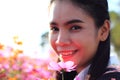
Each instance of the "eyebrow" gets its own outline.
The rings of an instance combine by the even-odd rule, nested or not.
[[[85,23],[81,20],[77,19],[72,19],[74,20],[71,20],[65,23],[64,25],[67,25],[75,23]],[[57,23],[55,22],[50,22],[51,25],[57,25]]]
[[[57,25],[57,23],[55,22],[50,22],[50,25]]]
[[[65,23],[65,25],[68,25],[74,23],[85,23],[81,20],[77,19],[72,19],[74,20],[71,20]]]

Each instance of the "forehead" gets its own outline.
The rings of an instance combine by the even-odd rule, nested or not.
[[[77,6],[76,6],[69,1],[68,0],[64,1],[57,1],[59,0],[55,1],[51,6],[50,11],[50,16],[49,17],[50,21],[55,21],[60,20],[57,22],[61,22],[65,20],[78,19],[80,18],[81,20],[86,18],[90,18],[90,16],[81,8]]]

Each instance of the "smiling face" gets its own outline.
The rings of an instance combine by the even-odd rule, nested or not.
[[[87,14],[84,10],[75,6],[69,2],[61,1],[63,2],[57,1],[56,0],[55,4],[52,4],[50,11],[50,23],[49,40],[52,47],[55,51],[61,58],[64,62],[69,61],[74,61],[75,64],[82,68],[89,64],[89,63],[95,54],[97,50],[98,45],[100,40],[99,30],[96,27],[95,22],[94,24],[94,19]]]

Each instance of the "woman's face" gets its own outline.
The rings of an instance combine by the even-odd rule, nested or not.
[[[97,30],[94,22],[93,18],[86,14],[82,9],[75,6],[69,2],[64,2],[66,1],[60,2],[61,1],[56,1],[54,5],[53,3],[50,10],[50,25],[49,40],[52,47],[56,53],[60,56],[62,60],[66,62],[67,61],[74,61],[75,64],[79,66],[83,66],[87,65],[95,54],[100,40],[99,39],[99,30]]]

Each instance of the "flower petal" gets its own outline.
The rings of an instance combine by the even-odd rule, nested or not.
[[[66,69],[67,72],[75,71],[77,69]]]
[[[75,66],[73,61],[68,61],[66,62],[57,62],[59,63],[54,62],[50,62],[49,66],[48,67],[49,70],[55,70],[61,72],[59,71],[64,70],[68,72],[74,71],[76,67],[76,64]]]
[[[76,69],[76,64],[75,66],[73,61],[68,61],[64,64],[66,64],[66,71],[69,72],[76,70],[75,67]]]
[[[64,62],[59,62],[58,64],[62,69],[66,68],[66,66]]]
[[[48,67],[49,70],[55,70],[60,71],[61,69],[57,63],[55,62],[50,62],[49,66]]]
[[[67,61],[66,63],[65,61],[66,68],[71,68],[74,64],[74,62],[72,61]]]

